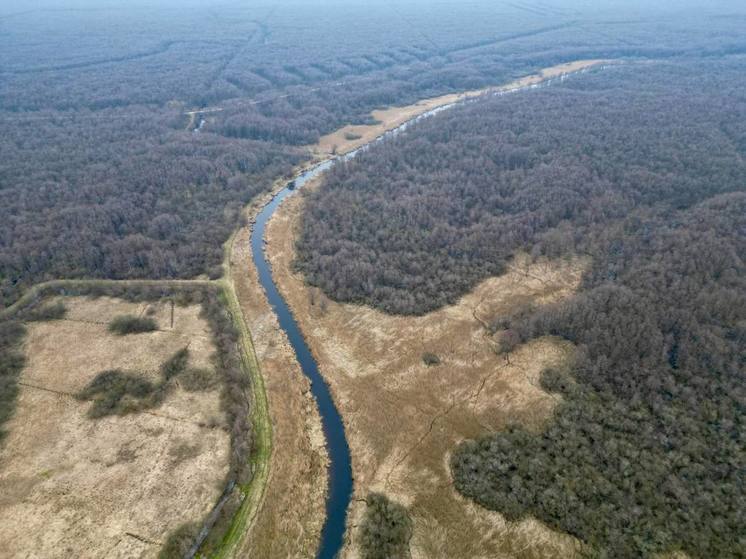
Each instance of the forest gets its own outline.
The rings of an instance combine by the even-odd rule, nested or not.
[[[746,443],[743,419],[746,408],[746,108],[745,58],[737,56],[715,60],[682,58],[655,64],[623,65],[520,94],[481,99],[419,123],[392,140],[376,146],[331,172],[321,189],[307,195],[297,264],[309,280],[337,300],[371,305],[391,313],[420,314],[452,302],[484,278],[501,272],[517,250],[538,257],[588,256],[590,264],[577,294],[562,303],[494,319],[492,332],[504,351],[539,336],[556,336],[573,342],[577,351],[567,366],[543,371],[541,387],[560,396],[558,408],[539,433],[514,425],[457,446],[450,463],[456,490],[513,521],[531,516],[580,539],[588,557],[654,557],[663,552],[682,551],[690,557],[746,557],[743,527],[746,522]]]
[[[240,221],[240,207],[309,155],[303,147],[347,122],[367,122],[371,110],[385,105],[410,103],[424,97],[501,83],[550,65],[582,58],[669,58],[689,54],[711,58],[746,51],[742,25],[746,12],[740,2],[719,0],[706,9],[688,2],[675,9],[638,4],[639,19],[630,22],[613,2],[469,2],[454,12],[448,3],[423,3],[350,2],[327,5],[282,3],[258,4],[160,0],[151,6],[71,0],[67,9],[50,0],[41,0],[25,11],[0,6],[0,153],[0,299],[6,307],[34,283],[53,278],[185,278],[220,274],[221,245]],[[222,109],[205,115],[202,128],[184,112],[206,106]]]
[[[619,67],[565,81],[564,85],[483,100],[419,123],[394,138],[331,170],[321,190],[309,195],[298,247],[298,267],[311,282],[339,301],[370,304],[393,313],[420,314],[452,302],[484,278],[500,273],[515,251],[521,249],[559,254],[575,248],[576,239],[588,236],[589,229],[624,216],[637,207],[685,208],[714,195],[743,189],[746,164],[742,157],[746,132],[741,58],[726,62],[705,62]]]
[[[451,459],[457,490],[514,520],[531,514],[589,544],[591,555],[603,557],[650,557],[665,551],[683,550],[690,557],[746,557],[743,538],[746,462],[743,419],[746,408],[746,388],[743,375],[746,364],[746,192],[716,196],[678,215],[675,223],[659,217],[631,217],[593,247],[594,264],[579,295],[564,304],[544,310],[508,326],[524,340],[543,335],[560,336],[577,344],[578,354],[568,370],[547,370],[542,375],[542,387],[563,397],[546,430],[537,436],[518,427],[461,445]]]
[[[334,300],[370,305],[391,313],[419,315],[453,302],[486,277],[500,274],[516,252],[527,251],[537,258],[584,254],[591,263],[577,295],[562,304],[491,321],[503,349],[545,334],[570,340],[577,348],[572,363],[542,373],[542,388],[562,397],[555,414],[539,434],[516,426],[455,447],[450,466],[459,493],[514,520],[530,515],[583,541],[592,557],[652,557],[663,551],[681,550],[693,557],[745,557],[744,370],[746,366],[746,33],[746,7],[741,0],[653,2],[600,0],[477,0],[459,3],[417,0],[395,3],[372,0],[246,3],[235,0],[162,0],[141,4],[119,0],[37,0],[26,8],[0,7],[0,310],[18,300],[33,284],[53,278],[219,278],[224,242],[241,222],[241,208],[310,156],[308,145],[344,124],[369,122],[371,110],[437,95],[500,84],[554,64],[588,58],[615,59],[622,64],[518,95],[484,98],[417,124],[398,137],[334,168],[322,189],[308,195],[296,266]],[[43,292],[201,303],[219,351],[216,358],[231,435],[231,479],[243,484],[251,478],[248,389],[237,352],[237,335],[217,290],[81,286]],[[24,358],[25,322],[64,317],[64,306],[35,306],[0,322],[0,429],[13,412]],[[403,506],[372,494],[359,532],[365,556],[404,555],[414,527]],[[121,403],[134,393],[144,406],[157,404],[159,384],[147,386],[113,369],[87,389],[97,401],[91,414],[126,413]],[[180,371],[176,357],[162,371],[196,387],[211,384],[199,371]],[[112,327],[123,335],[144,324],[124,319]],[[242,501],[237,488],[223,512],[226,521]],[[169,540],[177,547],[192,539],[189,525]],[[424,364],[437,364],[437,354],[422,354]]]

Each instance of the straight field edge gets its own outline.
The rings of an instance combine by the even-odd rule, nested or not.
[[[230,273],[229,252],[233,245],[235,232],[226,244],[226,271],[229,275],[218,281],[198,280],[135,280],[75,279],[53,280],[35,284],[14,304],[0,311],[0,320],[9,319],[22,309],[45,295],[47,289],[73,289],[87,287],[112,288],[153,287],[160,286],[174,288],[194,286],[218,288],[219,296],[228,312],[240,338],[239,352],[243,371],[249,378],[252,390],[251,422],[253,431],[253,446],[250,459],[252,477],[250,483],[238,486],[243,498],[217,550],[210,556],[217,559],[232,558],[257,515],[262,503],[268,479],[272,446],[272,436],[267,397],[264,382],[255,353],[252,338],[243,316]],[[197,557],[202,556],[198,550]]]
[[[242,502],[223,538],[219,547],[212,555],[212,559],[226,559],[234,557],[236,552],[257,516],[263,502],[269,476],[270,462],[272,451],[272,432],[267,394],[263,378],[256,355],[251,334],[241,309],[233,280],[231,258],[234,242],[239,230],[233,233],[224,246],[223,279],[218,281],[225,305],[240,336],[240,353],[243,370],[250,378],[252,390],[252,424],[254,433],[251,460],[252,480],[239,488],[244,496]]]

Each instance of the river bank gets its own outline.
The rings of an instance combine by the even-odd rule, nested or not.
[[[273,542],[273,531],[282,524],[294,534],[305,534],[300,539],[306,541],[319,535],[319,522],[323,522],[323,504],[319,504],[320,493],[311,489],[318,488],[321,477],[317,468],[288,467],[288,463],[318,464],[319,450],[311,441],[310,432],[318,433],[318,416],[295,399],[295,410],[304,410],[301,415],[287,413],[287,409],[293,407],[283,400],[290,394],[303,393],[303,384],[294,373],[291,379],[284,378],[285,385],[273,396],[270,389],[271,380],[267,382],[273,430],[276,434],[279,427],[295,445],[295,452],[286,452],[292,445],[272,444],[272,463],[266,492],[256,521],[244,539],[243,551],[262,550],[261,556],[308,555],[308,545],[292,554],[287,547],[284,555],[278,553],[277,542]],[[292,367],[293,358],[286,344],[287,338],[279,327],[267,301],[265,290],[257,279],[256,255],[253,260],[247,254],[255,219],[279,192],[287,196],[286,180],[278,180],[270,193],[247,208],[245,212],[249,225],[237,233],[230,252],[236,290],[243,313],[255,338],[271,331],[282,340],[282,367]],[[482,94],[510,92],[535,85],[570,72],[578,72],[608,61],[593,60],[555,66],[500,87],[422,101],[413,105],[374,113],[379,123],[351,133],[348,126],[336,132],[338,138],[345,138],[333,147],[335,154],[351,154],[364,143],[369,143],[417,118]],[[272,264],[273,272],[280,271],[277,281],[283,296],[297,316],[304,334],[309,332],[311,314],[298,298],[309,300],[316,298],[315,294],[307,290],[301,281],[292,286],[287,283],[290,273],[290,260],[278,261],[275,252],[277,245],[276,223],[283,223],[284,242],[292,244],[294,224],[274,217],[269,225],[267,254]],[[324,168],[331,165],[330,155],[323,150],[330,138],[326,137],[309,149],[315,159],[295,176],[307,180],[307,171],[320,163]],[[314,500],[289,498],[287,489],[298,485],[304,486],[306,494],[313,494]],[[337,365],[322,357],[319,363],[325,379],[329,382],[328,370]],[[289,202],[285,202],[278,213],[289,207],[299,215],[300,197],[295,197]],[[362,514],[362,505],[356,503],[347,527],[354,525]],[[318,339],[306,337],[315,357],[322,355]],[[353,531],[347,529],[345,555],[355,556],[354,546],[349,545]],[[265,360],[272,360],[269,354],[259,358],[263,374],[271,379],[274,372],[266,371]],[[346,428],[350,432],[349,411],[341,403]],[[358,499],[365,497],[357,478],[354,492]],[[266,339],[267,348],[274,348],[271,333]],[[340,400],[332,379],[335,402],[340,406]],[[376,410],[372,409],[367,420],[375,420]],[[327,342],[338,343],[332,332]],[[261,542],[271,542],[270,548],[263,548]],[[344,521],[344,516],[337,515],[336,522]],[[291,255],[293,250],[284,250],[285,256]],[[353,468],[358,471],[355,461],[353,448]],[[242,270],[248,270],[246,277],[242,277]],[[317,519],[311,528],[310,518]],[[277,506],[279,501],[289,506]],[[296,541],[292,535],[287,541]]]
[[[271,450],[268,462],[268,474],[253,522],[249,522],[231,556],[239,557],[315,557],[324,517],[323,511],[327,488],[327,453],[316,403],[310,393],[310,384],[302,374],[292,349],[269,304],[260,283],[250,250],[251,222],[275,194],[270,192],[256,200],[244,210],[250,225],[239,230],[229,245],[228,258],[238,306],[251,335],[266,394],[271,428]]]
[[[387,132],[400,126],[429,111],[492,93],[506,92],[528,87],[568,74],[580,72],[596,66],[613,63],[615,61],[602,59],[593,59],[575,61],[554,66],[543,69],[534,74],[522,77],[506,84],[424,99],[410,105],[374,110],[370,116],[377,123],[366,125],[348,125],[321,137],[319,141],[308,149],[317,158],[325,158],[348,153],[372,142]]]

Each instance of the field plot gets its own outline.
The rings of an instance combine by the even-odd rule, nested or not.
[[[129,414],[91,418],[91,402],[78,396],[100,372],[114,369],[134,374],[156,386],[160,382],[162,365],[183,348],[188,348],[188,366],[209,376],[215,369],[211,357],[215,351],[208,323],[200,317],[200,306],[172,307],[170,303],[133,303],[106,297],[94,299],[77,297],[64,299],[68,312],[64,320],[29,323],[25,346],[27,364],[20,378],[20,392],[14,418],[7,424],[8,436],[0,453],[0,539],[3,543],[3,557],[156,557],[170,534],[184,524],[199,524],[219,499],[229,467],[230,441],[218,386],[187,391],[177,378],[159,405]],[[150,316],[157,324],[157,331],[120,336],[107,331],[110,320],[121,315]]]
[[[413,557],[567,557],[573,555],[577,543],[571,538],[552,531],[532,519],[513,524],[459,496],[452,487],[448,464],[449,453],[459,441],[517,422],[537,429],[549,416],[558,401],[537,386],[542,369],[562,364],[570,354],[570,345],[551,338],[541,338],[514,350],[509,359],[494,352],[494,342],[483,322],[495,317],[509,316],[529,304],[540,305],[568,296],[576,289],[585,263],[578,260],[547,262],[530,265],[518,258],[512,263],[510,272],[500,277],[488,279],[454,305],[420,317],[389,316],[367,307],[334,303],[293,273],[294,237],[304,197],[299,196],[287,200],[268,228],[268,250],[279,286],[289,302],[332,389],[345,421],[352,454],[355,492],[345,557],[358,557],[357,529],[365,510],[364,498],[374,490],[408,507],[414,524],[410,546]]]

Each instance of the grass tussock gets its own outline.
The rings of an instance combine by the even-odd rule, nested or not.
[[[149,332],[157,330],[157,323],[152,318],[146,317],[139,317],[132,315],[122,315],[114,318],[110,323],[108,327],[109,331],[118,335],[124,335]]]

